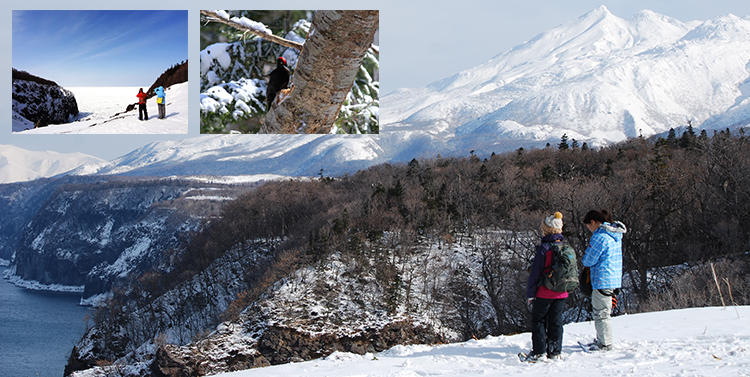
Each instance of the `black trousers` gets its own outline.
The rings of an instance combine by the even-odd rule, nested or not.
[[[146,104],[139,104],[139,120],[146,120],[148,119],[148,115],[147,111]]]
[[[562,350],[563,332],[563,311],[565,307],[566,299],[550,299],[536,298],[533,303],[532,312],[532,332],[533,354],[544,354],[553,355],[560,354]]]

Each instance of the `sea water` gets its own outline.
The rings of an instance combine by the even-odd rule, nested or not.
[[[90,309],[77,305],[80,301],[80,294],[32,291],[17,287],[6,280],[0,279],[0,377],[61,377],[73,347],[82,337],[86,329],[86,319]],[[6,268],[6,267],[0,267],[0,277]]]

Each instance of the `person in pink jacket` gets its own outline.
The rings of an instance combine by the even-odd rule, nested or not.
[[[537,247],[527,284],[527,299],[531,305],[532,325],[532,336],[533,350],[527,356],[525,361],[533,362],[546,355],[550,359],[559,358],[562,350],[563,330],[563,312],[568,294],[567,292],[559,292],[553,291],[540,284],[543,273],[548,273],[552,265],[553,252],[550,245],[556,243],[562,243],[564,239],[562,232],[563,224],[561,212],[556,213],[544,219],[541,225],[543,233],[541,244]]]

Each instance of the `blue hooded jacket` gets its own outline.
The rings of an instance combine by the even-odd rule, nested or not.
[[[157,98],[161,98],[162,99],[162,103],[164,103],[165,99],[165,95],[164,88],[161,86],[160,86],[155,89],[154,90],[157,96]]]
[[[591,273],[592,289],[613,289],[621,287],[622,279],[622,240],[623,234],[627,232],[625,225],[619,221],[612,224],[604,222],[592,235],[589,244],[582,259],[582,264],[587,267],[590,267]]]

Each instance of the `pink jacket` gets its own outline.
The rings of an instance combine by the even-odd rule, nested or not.
[[[543,286],[539,285],[540,279],[543,274],[550,269],[552,263],[553,251],[544,243],[562,242],[565,238],[560,234],[545,235],[542,239],[542,243],[537,247],[535,256],[530,271],[529,278],[527,284],[527,298],[561,299],[569,297],[567,292],[559,292],[553,291]]]

